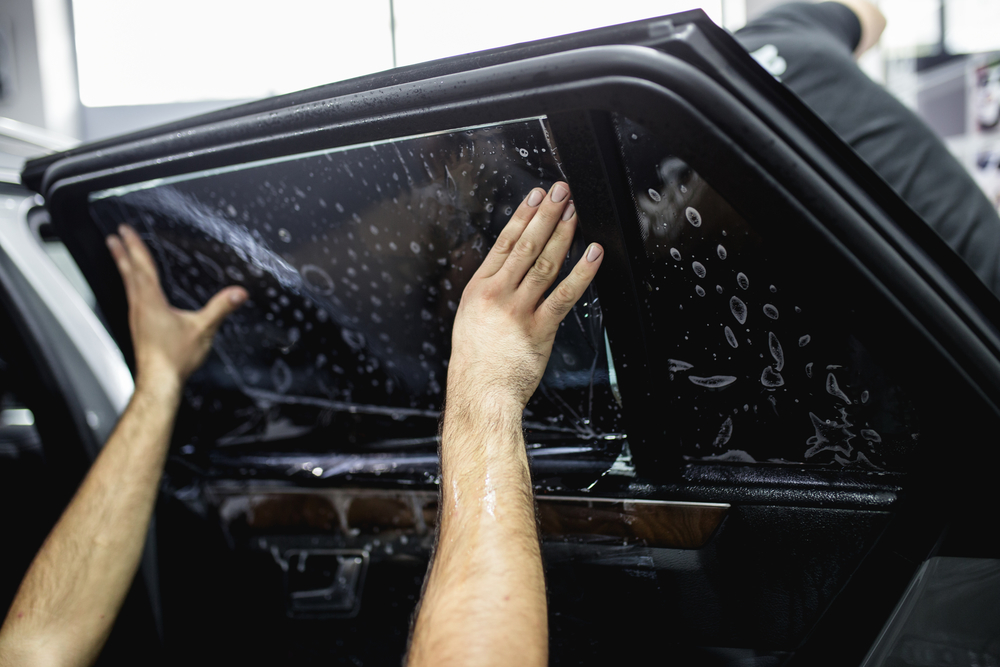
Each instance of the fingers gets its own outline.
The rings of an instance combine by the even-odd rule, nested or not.
[[[119,234],[127,251],[133,268],[136,273],[152,279],[159,285],[159,280],[154,260],[146,245],[138,234],[133,228],[127,225],[120,225]]]
[[[119,228],[119,235],[109,235],[106,239],[107,246],[121,275],[129,300],[146,298],[152,296],[148,291],[151,287],[155,290],[154,294],[162,295],[155,263],[146,245],[132,228],[122,224]]]
[[[225,318],[240,307],[248,298],[248,292],[243,287],[228,287],[215,294],[196,315],[204,329],[212,337]]]
[[[550,237],[545,244],[543,249],[529,269],[522,282],[520,288],[530,302],[537,303],[556,278],[564,262],[573,240],[576,227],[577,219],[574,205],[572,201],[565,208]]]
[[[567,277],[555,288],[535,314],[540,323],[554,331],[576,303],[590,284],[595,276],[604,256],[603,248],[598,244],[592,243]]]
[[[558,182],[553,185],[548,194],[543,200],[529,223],[522,233],[500,269],[514,285],[518,285],[539,257],[552,236],[553,232],[569,203],[570,192],[567,183]]]
[[[484,261],[475,275],[481,279],[495,275],[504,264],[510,253],[535,214],[536,210],[545,197],[545,191],[540,188],[534,188],[524,199],[500,234]]]
[[[131,293],[132,288],[131,284],[132,280],[132,267],[128,252],[118,237],[114,235],[109,235],[106,239],[106,243],[116,265],[122,279],[127,295]]]

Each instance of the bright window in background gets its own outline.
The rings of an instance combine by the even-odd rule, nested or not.
[[[148,0],[73,0],[73,7],[81,100],[85,106],[131,105],[256,98],[294,91],[393,67],[389,1],[335,2],[320,0],[170,0],[162,3]]]
[[[945,42],[947,50],[951,53],[971,53],[1000,50],[1000,3],[996,0],[948,0],[945,6]]]
[[[322,0],[192,0],[72,0],[74,17],[81,101],[90,107],[259,98],[289,92],[409,64],[702,7],[713,21],[734,31],[745,23],[746,0],[618,0],[586,6],[558,0],[507,0],[500,5],[453,0],[366,0],[353,2]],[[393,41],[392,6],[395,14],[395,51]]]
[[[718,24],[733,28],[731,17],[723,17],[724,3],[731,14],[738,3],[719,0],[615,0],[608,2],[582,4],[541,0],[507,0],[498,5],[488,3],[476,4],[463,0],[394,0],[396,27],[397,64],[401,66],[454,55],[472,52],[610,25],[664,15],[700,7]]]
[[[880,41],[881,48],[888,54],[924,55],[936,52],[941,38],[940,14],[941,10],[941,0],[879,0],[878,5],[880,10],[887,19],[887,25]]]

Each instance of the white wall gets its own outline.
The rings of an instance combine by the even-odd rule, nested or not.
[[[71,137],[80,137],[80,106],[76,83],[76,74],[69,0],[3,0],[0,7],[0,74],[3,78],[3,96],[0,100],[0,117],[5,117],[47,129],[55,133]]]
[[[36,35],[33,0],[4,0],[0,5],[0,35],[3,41],[4,51],[1,55],[4,80],[4,95],[0,102],[0,115],[42,127],[45,121]]]
[[[745,22],[745,0],[622,0],[588,10],[562,0],[510,0],[501,10],[477,8],[456,0],[395,0],[394,46],[390,30],[389,0],[368,0],[352,17],[340,11],[331,16],[329,5],[310,6],[310,0],[286,0],[278,17],[265,14],[260,7],[276,5],[259,0],[246,1],[232,20],[224,18],[234,11],[219,0],[74,0],[74,19],[79,22],[78,51],[84,100],[93,105],[82,107],[82,138],[90,141],[232,105],[243,99],[288,91],[389,68],[426,60],[703,6],[713,19],[735,30]],[[153,33],[148,26],[169,24],[172,28]],[[314,17],[311,25],[301,23],[302,15]],[[364,49],[352,45],[361,39]]]
[[[368,0],[347,15],[341,9],[332,20],[327,5],[308,11],[308,0],[288,0],[280,9],[265,0],[249,0],[235,8],[210,0],[4,0],[0,4],[0,30],[10,48],[5,98],[0,101],[0,115],[90,141],[222,108],[265,94],[254,88],[241,93],[232,86],[237,77],[223,68],[229,60],[237,73],[250,74],[257,87],[277,73],[277,82],[263,85],[274,93],[279,85],[301,88],[360,73],[388,68],[397,54],[399,65],[463,52],[703,6],[713,19],[734,30],[742,25],[751,7],[780,0],[623,0],[590,12],[557,0],[510,0],[527,11],[504,11],[504,16],[533,16],[533,20],[518,18],[501,25],[495,21],[470,20],[470,8],[453,0],[396,0],[395,50],[389,40],[389,0]],[[77,58],[88,91],[95,77],[121,97],[89,106],[81,105]],[[168,84],[171,76],[189,87],[204,73],[212,74],[197,94],[181,93],[171,101]],[[347,43],[352,35],[386,52],[385,57],[364,56]],[[257,29],[247,46],[254,58],[225,44],[234,36],[245,36]],[[294,65],[303,62],[319,63],[322,80],[297,83],[310,69]],[[253,16],[271,16],[264,29],[249,19]],[[161,99],[132,95],[150,87]],[[302,24],[302,13],[327,17]],[[369,39],[367,33],[377,29],[385,39]],[[81,21],[79,35],[74,33],[73,21]],[[177,12],[178,5],[191,5],[190,11]],[[361,36],[351,25],[366,27]]]

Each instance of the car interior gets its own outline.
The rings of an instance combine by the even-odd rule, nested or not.
[[[417,65],[249,104],[31,160],[22,175],[87,280],[104,323],[131,364],[125,293],[103,239],[121,224],[133,225],[152,250],[169,301],[195,309],[225,285],[243,285],[251,299],[223,324],[208,360],[186,387],[142,570],[101,660],[185,663],[400,664],[432,551],[438,509],[438,433],[454,314],[464,287],[526,192],[567,180],[581,221],[568,266],[595,240],[607,253],[595,283],[562,324],[543,381],[524,414],[548,590],[551,664],[614,664],[642,659],[701,665],[885,665],[916,650],[943,650],[932,632],[884,632],[937,577],[958,576],[958,559],[1000,558],[992,532],[990,448],[1000,414],[1000,301],[861,159],[699,10],[681,14]],[[21,574],[101,444],[79,402],[82,370],[57,362],[59,326],[16,298],[14,271],[1,275],[0,372],[0,458],[6,535],[23,535],[9,556]],[[10,576],[1,592],[11,599],[19,579]],[[27,405],[34,424],[13,423]],[[986,631],[962,629],[974,644]]]

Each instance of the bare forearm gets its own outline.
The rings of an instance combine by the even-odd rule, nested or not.
[[[494,407],[489,408],[464,406],[446,411],[442,435],[442,498],[441,529],[435,559],[415,629],[409,664],[518,665],[543,665],[547,663],[547,618],[545,592],[529,473],[518,407]]]
[[[104,644],[137,569],[163,469],[174,415],[179,399],[179,384],[168,380],[152,388],[138,388],[124,415],[72,500],[34,560],[20,588],[0,632],[0,665],[43,663],[86,665],[93,662]]]

